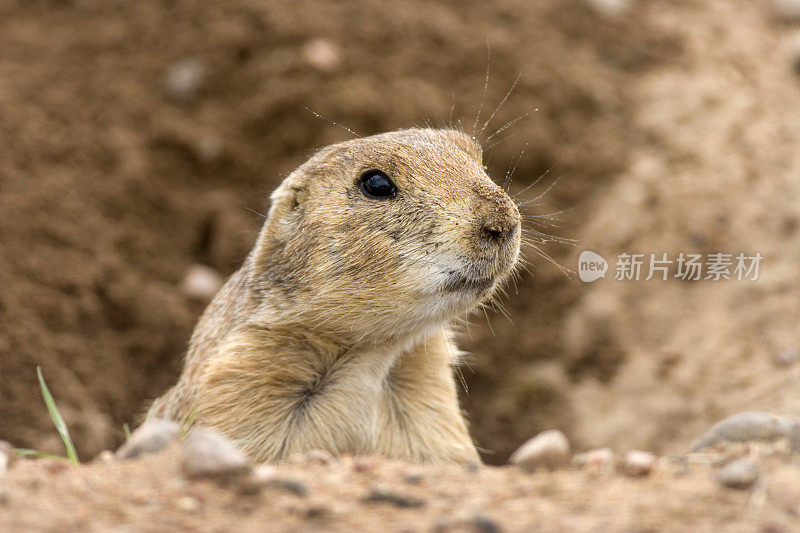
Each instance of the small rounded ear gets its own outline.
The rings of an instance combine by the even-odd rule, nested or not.
[[[476,161],[481,165],[483,157],[482,149],[478,141],[474,138],[461,131],[457,130],[447,129],[448,130],[443,130],[446,137],[458,147],[466,152]]]
[[[271,205],[268,214],[267,224],[279,225],[280,226],[290,222],[298,217],[306,199],[306,188],[290,175],[270,196]]]

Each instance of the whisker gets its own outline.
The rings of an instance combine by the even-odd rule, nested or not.
[[[266,219],[267,217],[267,215],[259,211],[253,209],[246,206],[243,206],[244,208],[253,213],[261,217]]]
[[[510,134],[492,143],[488,144],[482,144],[484,152],[487,152],[507,141],[515,136],[514,133],[510,133]]]
[[[491,52],[489,43],[487,38],[486,47],[487,45],[487,65],[484,84],[483,90],[477,113],[475,119],[472,129],[472,136],[474,136],[475,132],[481,113],[488,86],[490,71]]]
[[[535,253],[549,262],[558,268],[561,272],[569,277],[570,274],[573,272],[559,263],[553,258],[548,254],[536,246],[532,244],[530,247]]]
[[[518,208],[523,207],[537,201],[550,192],[560,180],[562,176],[559,176],[540,194],[534,198],[517,204]]]
[[[492,134],[486,138],[485,142],[489,141],[497,135],[504,131],[520,120],[528,116],[531,112],[525,112],[524,114],[520,115],[507,123],[502,127]]]
[[[556,167],[558,163],[554,163],[554,164],[536,178],[533,182],[523,189],[512,195],[512,198],[516,198],[530,189],[535,186],[543,179]]]
[[[519,155],[513,165],[506,173],[503,185],[504,190],[508,191],[508,187],[515,171],[528,146],[528,143],[526,143],[521,150]]]
[[[362,137],[356,133],[351,129],[328,118],[320,114],[305,106],[303,107],[317,117],[343,129],[351,134],[357,138]]]
[[[487,322],[487,324],[491,332],[493,337],[497,337],[491,325],[491,323],[488,316],[485,305],[481,305],[481,310],[483,313]]]
[[[503,98],[495,109],[490,116],[488,120],[484,123],[482,128],[478,134],[482,134],[485,131],[489,124],[506,101],[514,89],[518,82],[521,76],[520,72]],[[491,137],[486,139],[488,141]]]
[[[451,91],[451,106],[449,116],[449,128],[452,129],[453,127],[453,118],[455,106],[455,91]]]

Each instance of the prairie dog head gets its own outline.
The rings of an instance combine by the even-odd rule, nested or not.
[[[252,257],[251,284],[263,298],[263,307],[296,324],[356,340],[379,340],[421,334],[467,312],[490,296],[515,267],[520,247],[520,215],[514,201],[485,174],[480,146],[470,137],[456,130],[408,129],[352,140],[326,147],[290,174],[271,196],[272,205]]]

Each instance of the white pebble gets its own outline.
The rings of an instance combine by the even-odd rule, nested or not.
[[[747,457],[743,457],[732,461],[723,466],[717,473],[716,478],[719,483],[725,487],[739,489],[746,489],[753,485],[759,477],[759,468],[757,463]]]
[[[541,467],[554,468],[566,462],[569,456],[570,448],[569,441],[561,431],[555,430],[547,430],[530,439],[517,449],[510,458],[510,463],[532,470]]]
[[[252,471],[251,476],[252,480],[257,484],[266,484],[271,482],[277,478],[277,469],[274,465],[263,463],[255,466]]]
[[[250,470],[247,458],[242,451],[238,449],[232,441],[222,434],[215,430],[204,428],[194,428],[187,437],[183,449],[183,471],[186,476],[192,478],[196,477],[233,478]]]
[[[146,422],[132,433],[130,439],[117,450],[116,457],[119,460],[130,459],[146,454],[150,454],[158,452],[165,448],[176,439],[180,431],[180,425],[175,422],[163,419],[155,418]]]
[[[328,40],[319,38],[309,41],[302,47],[302,56],[310,65],[319,70],[325,72],[329,72],[335,70],[340,63],[341,59],[339,50],[336,44]]]
[[[164,88],[167,95],[176,101],[183,102],[196,98],[199,93],[205,74],[205,65],[197,58],[187,58],[176,63],[169,67],[164,82]]]
[[[222,287],[224,283],[223,277],[215,270],[207,266],[199,264],[193,264],[189,268],[180,285],[180,289],[187,297],[203,301],[210,301]]]
[[[9,443],[5,441],[0,440],[0,477],[4,474],[10,465],[14,457],[13,452],[13,446]]]
[[[634,477],[647,475],[652,471],[657,459],[654,454],[644,451],[633,450],[628,452],[625,457],[622,466],[622,472],[626,475]]]
[[[106,464],[113,463],[116,459],[114,452],[107,450],[103,450],[97,455],[96,461],[102,463]]]
[[[190,496],[184,496],[179,498],[176,503],[178,508],[184,511],[189,512],[197,512],[200,508],[200,503],[197,498]]]

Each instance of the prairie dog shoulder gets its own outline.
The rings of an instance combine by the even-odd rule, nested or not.
[[[196,421],[224,431],[255,459],[277,461],[290,453],[319,448],[335,453],[377,454],[420,462],[448,462],[479,460],[459,408],[452,368],[459,356],[448,324],[488,299],[513,270],[520,250],[520,215],[514,202],[485,174],[480,146],[470,137],[456,130],[408,129],[348,141],[323,148],[289,175],[272,194],[270,211],[249,256],[209,306],[194,331],[180,381],[157,402],[157,415],[182,420],[194,412]]]

